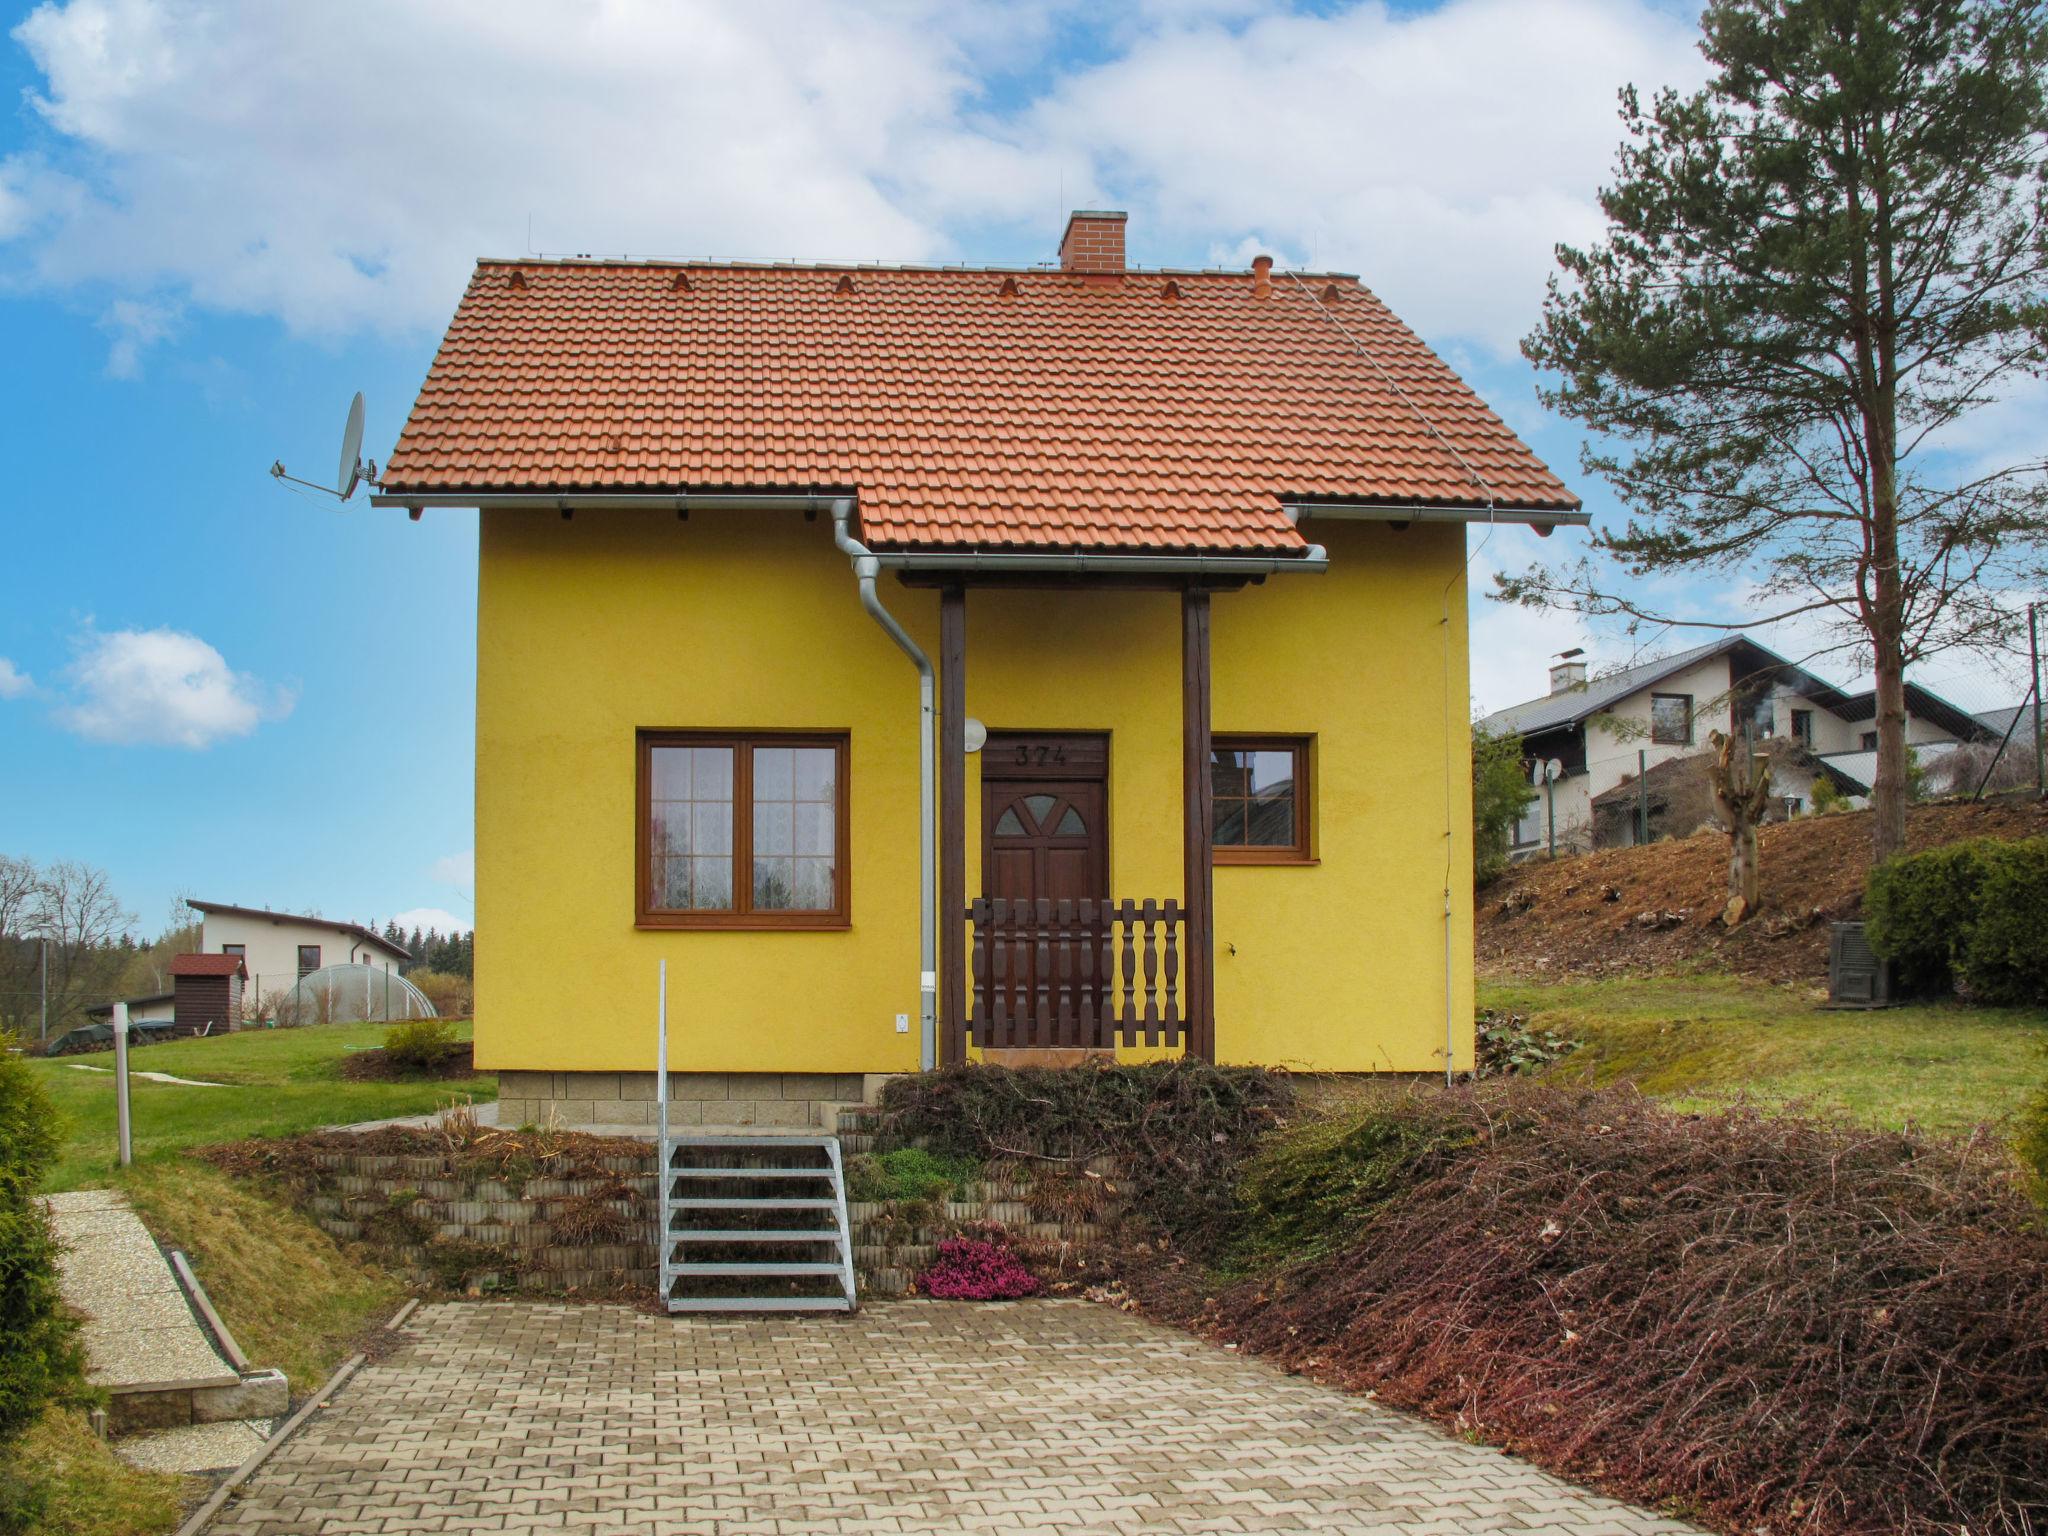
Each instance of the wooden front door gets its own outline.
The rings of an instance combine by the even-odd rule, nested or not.
[[[1100,736],[991,734],[982,751],[983,895],[1012,901],[1106,899],[1108,894],[1106,803],[1107,740]]]
[[[1002,1013],[1022,1020],[1058,1009],[1058,948],[1063,938],[1071,950],[1090,946],[1091,980],[1071,974],[1073,959],[1069,953],[1066,1003],[1077,1014],[1085,1002],[1091,1018],[1102,1011],[1105,990],[1091,963],[1100,951],[1101,917],[1084,927],[1076,917],[1079,902],[1092,902],[1091,917],[1105,908],[1109,890],[1107,806],[1107,738],[1099,735],[991,733],[981,755],[983,826],[982,895],[1003,903],[1011,915],[1044,910],[1051,923],[1008,946],[1001,964]],[[1067,919],[1063,929],[1058,918],[1064,902]],[[1042,952],[1037,940],[1050,940]]]

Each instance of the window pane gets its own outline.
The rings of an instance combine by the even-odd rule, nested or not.
[[[1279,847],[1292,847],[1295,841],[1294,802],[1291,792],[1261,796],[1249,803],[1245,841],[1252,846]]]
[[[690,860],[692,887],[686,909],[705,911],[727,911],[733,909],[732,868],[731,857],[720,858],[697,857]]]
[[[1212,841],[1218,846],[1243,846],[1245,839],[1247,820],[1247,806],[1243,800],[1217,800],[1214,805]]]
[[[650,798],[654,800],[687,800],[691,794],[691,748],[655,747],[650,750],[651,783]]]
[[[830,910],[834,904],[834,866],[829,858],[800,858],[794,859],[795,875],[795,890],[793,904],[797,909],[817,911]]]
[[[686,805],[667,805],[657,802],[651,809],[651,853],[656,859],[671,854],[687,853],[690,848],[690,807]]]
[[[794,749],[794,799],[807,802],[836,802],[836,751],[831,748],[805,747]]]
[[[731,799],[733,791],[733,750],[727,747],[698,747],[690,749],[693,781],[692,798],[710,800]]]
[[[649,902],[653,908],[671,910],[687,910],[690,903],[689,859],[685,858],[664,858],[656,857],[651,866]]]
[[[769,858],[755,857],[753,864],[753,907],[759,911],[790,910],[794,905],[794,886],[793,861],[786,857]]]
[[[1006,808],[995,825],[994,832],[999,835],[1025,836],[1025,829],[1014,808]]]
[[[800,804],[794,806],[794,851],[800,855],[831,855],[835,853],[834,823],[836,814],[831,804]]]
[[[793,749],[786,747],[756,747],[753,754],[753,792],[757,803],[762,800],[790,800],[793,789]]]
[[[1085,824],[1074,808],[1070,806],[1063,815],[1056,829],[1056,835],[1067,836],[1081,836],[1086,834]]]
[[[718,802],[700,802],[692,806],[690,850],[700,854],[730,854],[732,850],[732,804],[728,801]]]
[[[1241,797],[1248,793],[1250,786],[1249,754],[1226,749],[1214,749],[1212,753],[1212,771],[1215,795],[1222,797]]]
[[[757,798],[754,810],[754,850],[757,855],[787,855],[793,851],[793,808],[789,803],[763,801]]]
[[[1691,697],[1684,695],[1652,695],[1652,741],[1661,744],[1688,745],[1690,738]]]
[[[1042,826],[1056,803],[1054,795],[1034,794],[1025,798],[1024,805],[1035,822]]]
[[[1259,751],[1243,754],[1247,760],[1249,788],[1254,793],[1291,785],[1294,777],[1294,753],[1285,751]]]

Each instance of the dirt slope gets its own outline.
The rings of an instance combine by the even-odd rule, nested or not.
[[[1715,921],[1726,899],[1727,839],[1712,830],[1684,840],[1523,864],[1478,894],[1476,946],[1479,971],[1485,977],[1579,977],[1708,968],[1775,981],[1825,982],[1828,922],[1859,916],[1870,859],[1870,816],[1863,812],[1800,819],[1762,829],[1763,904],[1759,914],[1731,933]],[[2048,836],[2048,807],[2028,795],[1977,805],[1953,803],[1913,807],[1909,814],[1908,842],[1916,850],[1976,836]]]

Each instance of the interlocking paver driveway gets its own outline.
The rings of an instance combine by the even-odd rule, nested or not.
[[[712,1535],[943,1531],[1184,1533],[1323,1530],[1395,1533],[1681,1533],[1691,1528],[1582,1492],[1503,1454],[1448,1438],[1426,1424],[1216,1349],[1181,1333],[1084,1301],[1009,1304],[902,1302],[872,1305],[854,1318],[675,1319],[599,1305],[450,1304],[416,1312],[403,1347],[363,1371],[258,1473],[215,1529],[245,1533],[507,1531],[700,1532]]]

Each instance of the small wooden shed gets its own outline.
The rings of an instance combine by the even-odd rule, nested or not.
[[[174,991],[174,1028],[179,1036],[220,1032],[235,1027],[242,1019],[244,986],[248,975],[243,957],[229,954],[186,953],[173,958],[170,969]]]

